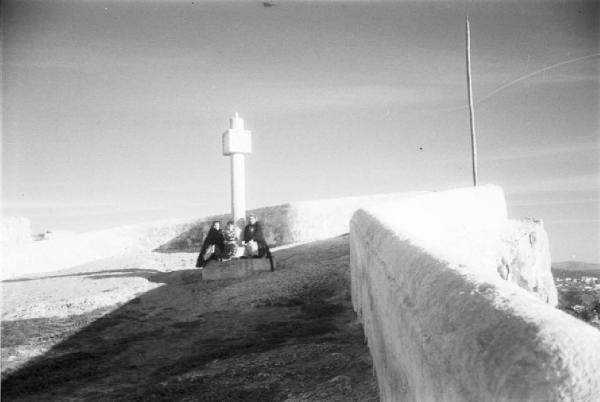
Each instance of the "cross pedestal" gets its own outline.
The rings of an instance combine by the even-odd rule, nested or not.
[[[251,131],[244,129],[244,121],[236,112],[234,117],[230,118],[230,127],[223,135],[223,155],[230,156],[231,164],[231,205],[233,220],[237,226],[243,229],[245,224],[246,205],[245,200],[245,158],[244,154],[251,153]]]

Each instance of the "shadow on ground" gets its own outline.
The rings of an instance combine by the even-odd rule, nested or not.
[[[26,282],[48,279],[71,277],[90,276],[90,279],[106,277],[107,275],[111,275],[111,277],[117,277],[124,276],[135,277],[137,276],[147,278],[151,275],[160,272],[160,271],[153,269],[131,268],[126,268],[122,269],[111,269],[99,271],[83,272],[67,274],[56,275],[38,276],[31,278],[26,277],[14,279],[8,279],[0,281],[3,283]]]
[[[242,279],[202,282],[199,269],[163,273],[123,272],[119,274],[148,274],[147,279],[164,285],[135,298],[112,312],[98,311],[62,319],[39,319],[4,322],[2,326],[3,344],[23,345],[37,342],[40,332],[56,343],[48,352],[16,370],[3,373],[2,400],[58,400],[73,399],[100,400],[203,400],[207,401],[246,400],[376,400],[376,388],[369,354],[350,302],[347,236],[277,251],[278,271]]]

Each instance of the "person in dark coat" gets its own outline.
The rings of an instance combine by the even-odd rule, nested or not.
[[[244,244],[248,244],[248,242],[253,241],[257,242],[258,250],[258,254],[252,258],[260,258],[267,257],[269,260],[272,272],[274,270],[273,259],[269,248],[266,242],[262,228],[261,224],[257,220],[256,215],[249,215],[248,219],[249,223],[244,230],[244,234],[243,238]]]
[[[224,243],[224,247],[222,257],[224,261],[232,258],[236,257],[237,253],[240,234],[240,229],[235,225],[233,221],[227,221],[226,227],[223,231]]]
[[[214,221],[204,241],[196,263],[196,267],[203,267],[211,260],[220,260],[222,252],[224,249],[224,239],[222,234],[220,230],[220,221]],[[213,245],[215,247],[210,254],[208,252]]]

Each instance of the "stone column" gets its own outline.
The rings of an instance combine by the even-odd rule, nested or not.
[[[241,153],[235,153],[231,155],[231,206],[233,219],[236,224],[243,228],[245,217],[246,206],[245,205],[245,156]]]
[[[245,202],[245,158],[244,154],[251,152],[251,132],[244,129],[244,121],[236,112],[234,117],[230,119],[230,127],[223,135],[223,155],[231,157],[231,204],[233,220],[237,226],[243,229],[245,222],[246,207]]]

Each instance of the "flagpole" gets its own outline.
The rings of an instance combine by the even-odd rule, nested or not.
[[[472,155],[472,167],[473,185],[477,187],[477,151],[476,146],[475,123],[473,101],[471,77],[470,43],[470,28],[469,19],[467,15],[466,20],[466,61],[467,73],[468,95],[470,118],[471,147]]]

